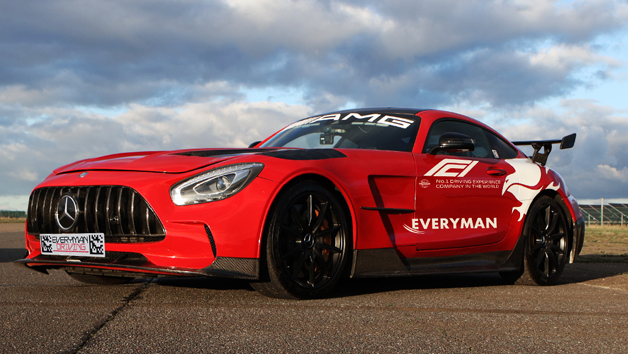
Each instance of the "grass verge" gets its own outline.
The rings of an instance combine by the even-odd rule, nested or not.
[[[621,262],[628,262],[628,227],[624,226],[606,226],[593,225],[586,227],[585,240],[581,255],[578,261],[588,261]]]
[[[23,223],[27,220],[24,218],[16,218],[0,217],[0,223]]]

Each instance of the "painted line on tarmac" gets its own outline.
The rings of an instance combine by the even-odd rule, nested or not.
[[[621,292],[628,293],[628,290],[623,289],[619,288],[615,288],[607,286],[597,285],[584,283],[580,283],[580,285],[583,285],[591,287],[599,288],[607,290],[612,290]]]

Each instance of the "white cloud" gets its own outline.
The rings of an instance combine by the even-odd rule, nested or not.
[[[5,171],[3,175],[12,179],[20,180],[33,183],[37,183],[41,181],[45,175],[41,175],[34,171],[34,167],[30,168],[22,166],[15,170]]]
[[[548,166],[556,170],[564,177],[572,193],[580,198],[615,198],[628,196],[628,185],[626,185],[628,174],[628,157],[625,153],[628,149],[628,112],[620,112],[591,100],[562,100],[559,110],[536,106],[520,111],[516,116],[501,120],[496,118],[494,127],[511,140],[527,140],[558,139],[572,133],[577,133],[576,145],[571,150],[560,150],[555,145],[548,161]],[[522,149],[530,155],[532,151],[530,147]],[[493,118],[488,116],[489,121]]]
[[[600,164],[598,167],[598,171],[601,177],[611,180],[613,180],[617,183],[624,183],[628,182],[628,167],[624,167],[621,169],[604,164]]]
[[[149,146],[156,148],[224,147],[245,147],[255,140],[260,140],[290,123],[311,113],[309,107],[296,105],[290,106],[283,103],[276,103],[263,101],[251,103],[242,101],[226,103],[219,101],[200,103],[189,103],[176,107],[151,107],[136,105],[131,105],[127,112],[114,119],[121,124],[126,135],[137,137],[138,144],[130,140],[124,142],[128,148],[145,148]]]
[[[588,47],[582,46],[560,44],[549,48],[541,49],[530,57],[530,63],[535,66],[541,66],[551,70],[570,71],[575,67],[580,67],[594,64],[598,65],[603,64],[612,67],[618,67],[622,65],[621,61],[613,57],[598,55]]]
[[[369,105],[384,96],[393,105],[420,99],[432,104],[449,103],[458,99],[484,100],[493,104],[515,104],[535,102],[549,95],[560,95],[582,85],[571,74],[589,66],[615,66],[613,59],[598,54],[590,42],[600,35],[614,32],[626,26],[628,11],[625,2],[612,0],[578,1],[560,4],[549,0],[523,1],[446,0],[437,2],[379,1],[356,2],[352,1],[229,0],[212,2],[178,1],[105,2],[88,0],[41,3],[37,7],[5,0],[0,18],[0,32],[10,34],[0,38],[0,102],[41,105],[117,106],[131,103],[177,105],[202,96],[200,87],[209,82],[226,82],[234,89],[225,94],[236,95],[240,87],[259,88],[274,86],[305,88],[311,103],[325,102],[325,95],[345,96],[347,100]],[[526,93],[500,95],[502,80]],[[380,84],[388,79],[399,84],[391,87]],[[547,69],[560,70],[554,73],[545,81]],[[614,73],[606,68],[604,75],[610,76]],[[464,80],[457,86],[456,78]]]
[[[28,205],[29,195],[5,195],[0,197],[0,210],[9,210],[26,211]]]
[[[245,146],[264,137],[292,121],[308,115],[349,106],[453,107],[454,111],[492,120],[512,139],[548,138],[579,132],[575,150],[553,153],[549,160],[565,174],[575,174],[573,190],[583,194],[624,191],[623,187],[610,184],[592,188],[586,178],[612,180],[613,174],[602,175],[597,166],[603,165],[621,172],[628,166],[626,113],[590,100],[567,100],[556,109],[542,103],[625,76],[625,62],[610,54],[601,43],[623,46],[623,40],[608,40],[628,27],[628,4],[619,0],[574,1],[526,0],[361,1],[222,0],[212,2],[155,0],[119,1],[75,0],[37,3],[0,0],[0,121],[0,163],[3,167],[0,194],[25,194],[53,168],[78,159],[131,150],[158,150],[198,147]],[[295,93],[287,105],[260,92]],[[246,102],[247,92],[263,99],[259,102]]]
[[[173,107],[154,107],[131,103],[125,112],[112,118],[94,113],[87,113],[82,109],[38,109],[39,114],[45,114],[53,117],[29,124],[24,121],[15,123],[9,127],[0,127],[0,164],[3,168],[0,174],[4,183],[0,185],[0,195],[28,193],[55,168],[77,160],[119,152],[192,148],[223,147],[246,147],[254,141],[260,140],[296,120],[312,114],[310,107],[295,105],[289,105],[279,102],[248,102],[223,99],[203,102],[192,102]]]

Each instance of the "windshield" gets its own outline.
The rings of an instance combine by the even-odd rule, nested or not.
[[[420,122],[420,118],[414,115],[398,114],[394,116],[375,113],[373,114],[361,115],[357,113],[338,113],[308,118],[299,121],[287,127],[265,143],[260,147],[288,147],[312,149],[323,148],[350,148],[399,151],[411,151],[414,143]]]

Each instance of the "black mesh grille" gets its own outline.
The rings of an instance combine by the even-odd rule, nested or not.
[[[37,236],[41,234],[74,233],[104,233],[106,242],[130,243],[141,242],[153,242],[163,240],[165,236],[165,231],[160,221],[152,209],[141,195],[131,188],[120,186],[88,186],[84,187],[49,187],[36,189],[30,196],[27,222],[28,233]],[[57,223],[56,216],[57,206],[63,195],[71,195],[77,202],[79,211],[76,223],[71,229],[63,231]]]

